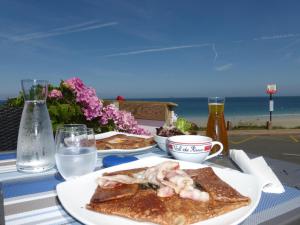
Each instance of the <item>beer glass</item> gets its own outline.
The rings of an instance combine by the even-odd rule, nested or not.
[[[207,136],[211,137],[214,141],[218,141],[222,143],[224,148],[221,154],[224,155],[228,155],[229,150],[228,141],[227,131],[226,128],[224,114],[224,110],[225,98],[221,97],[209,97],[208,99],[208,103],[209,115],[207,125],[206,136]],[[217,152],[219,148],[219,146],[214,146],[212,150],[211,149],[212,153]]]

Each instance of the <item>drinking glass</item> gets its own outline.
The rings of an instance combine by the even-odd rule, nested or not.
[[[224,148],[221,154],[224,155],[228,155],[229,149],[227,132],[225,123],[224,112],[225,98],[221,97],[208,97],[208,102],[209,116],[207,124],[206,136],[207,136],[211,137],[214,141],[218,141],[222,143]],[[218,151],[219,147],[215,146],[212,150],[213,153]]]
[[[62,124],[64,125],[60,125],[57,127],[57,131],[59,131],[58,130],[63,128],[67,133],[68,129],[70,131],[81,131],[83,132],[87,130],[87,126],[84,124]],[[56,137],[59,132],[57,132],[55,134],[55,142],[57,138]]]
[[[91,172],[95,169],[97,161],[97,154],[95,138],[93,129],[89,128],[81,128],[74,126],[65,126],[67,127],[62,127],[57,130],[56,138],[55,142],[56,146],[56,152],[55,156],[57,169],[64,179],[67,180],[75,178],[86,174]]]
[[[68,129],[71,130],[83,130],[81,131],[87,130],[87,126],[84,124],[64,124],[63,127],[66,131]]]

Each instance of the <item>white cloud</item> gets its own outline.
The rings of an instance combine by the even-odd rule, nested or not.
[[[267,40],[282,39],[291,38],[300,36],[300,34],[277,34],[279,35],[268,36],[264,36],[252,39],[256,41],[261,40]]]
[[[214,57],[214,61],[215,63],[218,57],[218,53],[216,49],[214,42],[212,45],[212,51],[213,51],[215,55]]]
[[[280,51],[289,49],[300,43],[300,39],[299,38],[297,39],[292,41],[292,42],[280,49],[278,50]]]
[[[197,44],[195,45],[185,45],[175,46],[160,48],[145,49],[141,50],[132,51],[117,53],[106,55],[103,57],[110,57],[123,56],[134,55],[148,53],[157,52],[172,51],[181,49],[192,48],[198,48],[210,46],[212,44]]]
[[[215,68],[216,71],[221,71],[219,72],[230,70],[233,66],[233,64],[231,63],[227,63],[229,64],[225,64],[221,66]]]
[[[115,22],[101,23],[97,21],[90,21],[86,22],[73,25],[57,28],[44,32],[37,32],[21,35],[15,36],[11,36],[8,38],[16,42],[25,41],[36,39],[40,39],[49,37],[58,36],[71,33],[81,32],[89,30],[93,30],[117,25],[119,23]]]

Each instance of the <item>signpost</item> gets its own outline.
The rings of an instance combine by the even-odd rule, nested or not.
[[[270,115],[269,122],[271,125],[272,119],[272,112],[274,111],[274,107],[273,94],[274,94],[278,91],[277,90],[276,84],[269,84],[267,85],[267,89],[266,91],[268,95],[269,93],[269,109]]]

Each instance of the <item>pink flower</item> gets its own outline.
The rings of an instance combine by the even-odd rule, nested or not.
[[[145,135],[149,135],[151,134],[143,129],[144,128],[139,127],[137,122],[131,113],[129,112],[119,110],[115,105],[111,104],[103,108],[103,112],[99,122],[101,123],[99,124],[105,125],[111,120],[113,121],[115,125],[117,130],[120,131],[135,134]]]
[[[73,91],[76,91],[77,92],[82,90],[84,86],[84,85],[81,79],[76,77],[72,77],[74,78],[71,78],[67,80],[64,81],[64,85],[69,88]]]
[[[63,98],[62,92],[60,90],[54,89],[48,94],[48,96],[49,98],[54,99],[59,99]]]
[[[109,122],[109,120],[115,121],[117,119],[119,112],[118,108],[115,105],[111,104],[103,108],[102,115],[100,119],[100,124],[105,125]]]
[[[76,92],[76,102],[80,103],[81,104],[83,108],[82,110],[87,120],[91,120],[101,116],[102,115],[102,111],[103,105],[96,95],[96,91],[92,88],[84,86],[83,86],[81,90]]]
[[[98,120],[99,124],[104,126],[111,122],[115,125],[116,130],[134,134],[143,134],[147,135],[151,134],[138,126],[137,122],[130,112],[120,111],[116,106],[112,104],[104,107],[102,101],[97,97],[95,89],[85,86],[82,81],[78,78],[74,77],[63,82],[63,85],[70,89],[74,95],[76,101],[81,107],[82,112],[86,120],[89,121],[96,119]]]
[[[87,121],[88,120],[89,121],[99,117],[102,115],[102,111],[103,105],[99,98],[97,97],[95,89],[85,86],[81,79],[77,78],[76,76],[65,81],[64,82],[63,84],[71,90],[74,94],[76,98],[76,102],[80,104],[82,107],[82,111]]]

